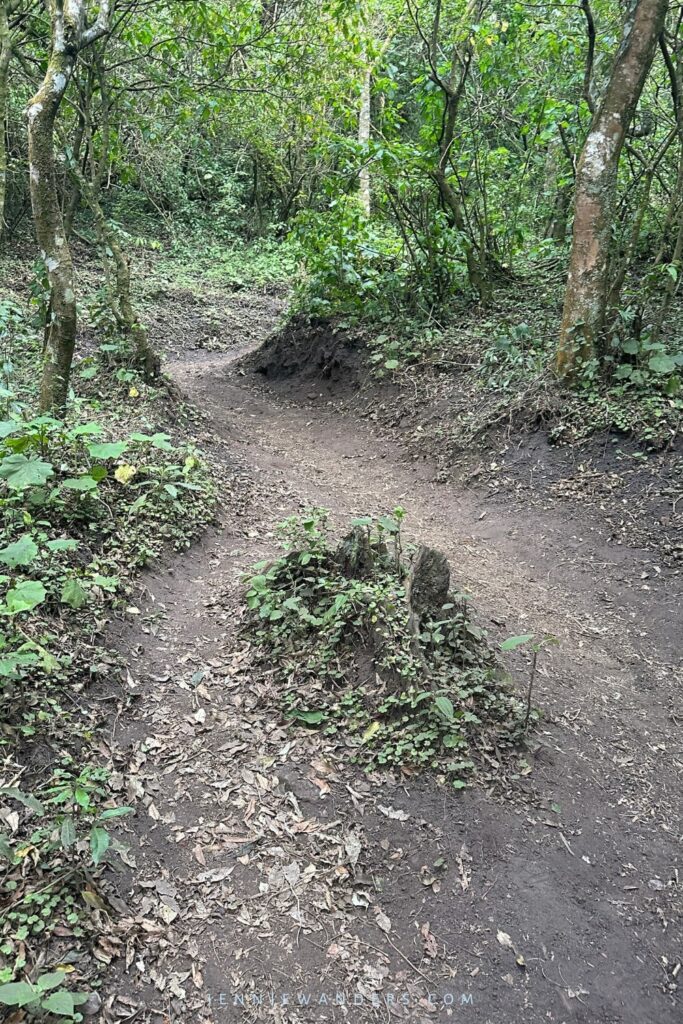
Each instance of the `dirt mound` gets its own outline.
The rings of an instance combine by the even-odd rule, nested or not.
[[[325,318],[312,318],[302,315],[296,315],[280,330],[270,336],[258,351],[247,357],[243,365],[252,371],[261,374],[271,381],[285,380],[295,376],[306,381],[322,379],[332,383],[353,381],[357,379],[364,364],[365,344],[361,337],[350,332],[333,321]]]

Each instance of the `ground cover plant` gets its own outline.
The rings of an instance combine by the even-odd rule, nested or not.
[[[183,438],[168,433],[165,385],[150,387],[126,361],[125,346],[106,335],[99,346],[81,360],[75,379],[79,384],[66,419],[38,413],[34,363],[39,343],[35,314],[14,298],[2,302],[3,385],[0,430],[0,691],[3,710],[0,737],[0,852],[3,904],[0,914],[0,1004],[32,1019],[46,1019],[48,1015],[80,1020],[78,1007],[92,1002],[97,960],[82,960],[88,945],[105,942],[108,930],[98,878],[106,859],[134,863],[115,826],[133,811],[110,787],[111,767],[103,743],[107,707],[92,702],[90,690],[107,684],[119,661],[103,642],[104,625],[112,611],[129,606],[131,584],[139,570],[164,551],[183,547],[211,519],[213,486],[198,452]]]
[[[538,713],[517,696],[497,650],[472,617],[469,595],[450,590],[448,565],[438,552],[422,550],[414,555],[418,568],[408,569],[401,542],[401,524],[406,512],[399,508],[389,515],[354,520],[352,531],[337,545],[331,537],[326,510],[316,509],[286,521],[278,528],[285,553],[273,562],[257,565],[258,572],[247,580],[248,634],[255,637],[264,666],[275,665],[275,680],[286,719],[347,741],[355,760],[370,769],[432,769],[457,790],[486,765],[483,757],[517,759],[517,770],[527,766],[522,751],[524,737]],[[525,636],[509,638],[503,646],[508,650],[534,638]]]

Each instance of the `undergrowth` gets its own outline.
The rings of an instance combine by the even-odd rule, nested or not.
[[[259,563],[247,583],[247,632],[256,639],[261,659],[274,669],[285,715],[289,720],[339,738],[367,768],[429,768],[446,777],[453,787],[462,788],[487,756],[499,763],[506,753],[518,750],[531,717],[511,687],[511,683],[483,629],[473,622],[467,595],[449,592],[447,601],[419,616],[412,610],[406,594],[408,571],[402,555],[401,530],[402,508],[375,521],[365,517],[354,521],[352,532],[338,548],[331,541],[326,510],[316,509],[302,517],[292,517],[279,527],[284,554],[272,563]]]
[[[131,585],[137,572],[168,546],[184,548],[213,515],[213,484],[199,453],[171,428],[164,385],[149,387],[127,363],[125,346],[109,333],[78,363],[66,420],[36,413],[36,367],[40,358],[39,292],[28,310],[14,299],[0,303],[0,344],[3,352],[0,403],[0,686],[3,711],[0,727],[0,880],[4,904],[0,917],[0,1005],[16,1007],[32,1019],[77,1018],[86,995],[78,986],[93,986],[96,962],[107,962],[107,952],[97,950],[107,927],[107,905],[100,892],[99,874],[103,863],[118,857],[133,864],[113,825],[130,811],[113,790],[102,738],[107,706],[89,701],[89,686],[118,672],[118,657],[104,647],[102,637],[108,615],[115,610],[133,612]],[[96,320],[97,295],[91,297],[90,321]],[[95,961],[84,957],[84,949],[95,949]],[[67,970],[64,962],[87,965]]]

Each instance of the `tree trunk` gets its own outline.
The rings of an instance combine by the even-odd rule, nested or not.
[[[8,164],[6,123],[8,96],[8,76],[12,45],[9,22],[9,9],[6,0],[0,0],[0,239],[1,241],[6,227],[5,218],[5,209],[7,182],[7,168]]]
[[[28,105],[28,131],[30,190],[36,235],[47,270],[50,287],[50,320],[47,324],[39,409],[63,414],[66,404],[76,333],[77,319],[72,256],[65,234],[57,188],[54,146],[54,128],[61,101],[71,78],[80,49],[93,42],[106,32],[109,13],[109,0],[101,0],[97,21],[86,30],[84,0],[51,0],[51,50],[43,83]]]
[[[359,175],[359,193],[362,207],[367,217],[371,215],[371,187],[368,151],[371,131],[371,92],[372,72],[369,63],[365,70],[361,90],[361,102],[358,127],[358,140],[361,151],[363,162]]]
[[[615,60],[605,94],[595,116],[579,162],[576,181],[573,239],[561,330],[555,362],[556,371],[560,377],[570,377],[596,355],[605,320],[609,280],[610,247],[619,160],[626,136],[653,60],[658,39],[663,27],[668,5],[667,0],[629,0],[621,45]]]
[[[43,83],[29,105],[28,124],[30,188],[36,236],[47,268],[51,297],[51,322],[47,324],[40,402],[41,411],[64,412],[67,398],[70,371],[75,343],[77,320],[72,256],[65,235],[57,190],[54,147],[54,126],[60,103],[72,73],[76,53],[67,49],[63,39],[56,38]]]

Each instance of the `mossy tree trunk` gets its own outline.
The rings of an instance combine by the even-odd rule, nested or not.
[[[40,410],[62,414],[65,409],[75,342],[77,322],[73,261],[64,228],[56,180],[54,136],[55,123],[62,99],[72,76],[79,51],[106,33],[109,13],[109,0],[101,0],[98,18],[90,28],[86,28],[84,0],[50,0],[51,24],[51,49],[44,80],[29,104],[28,123],[30,189],[36,237],[47,269],[50,287],[50,321],[47,325],[40,398]]]
[[[9,19],[15,5],[11,0],[0,0],[0,241],[5,232],[5,213],[8,163],[6,127],[7,109],[9,94],[9,68],[12,51],[12,38]]]
[[[667,0],[629,0],[625,17],[622,43],[616,56],[604,95],[594,117],[577,169],[574,209],[573,239],[560,335],[555,361],[556,372],[561,377],[572,377],[589,361],[597,355],[606,315],[610,274],[610,252],[620,155],[655,53],[658,39],[663,28],[668,6]]]
[[[371,133],[371,103],[372,71],[369,62],[363,72],[363,77],[361,85],[361,98],[358,127],[358,140],[363,162],[359,174],[359,194],[362,208],[368,218],[371,213],[371,184],[369,162],[369,148]],[[367,57],[364,53],[365,61]]]

